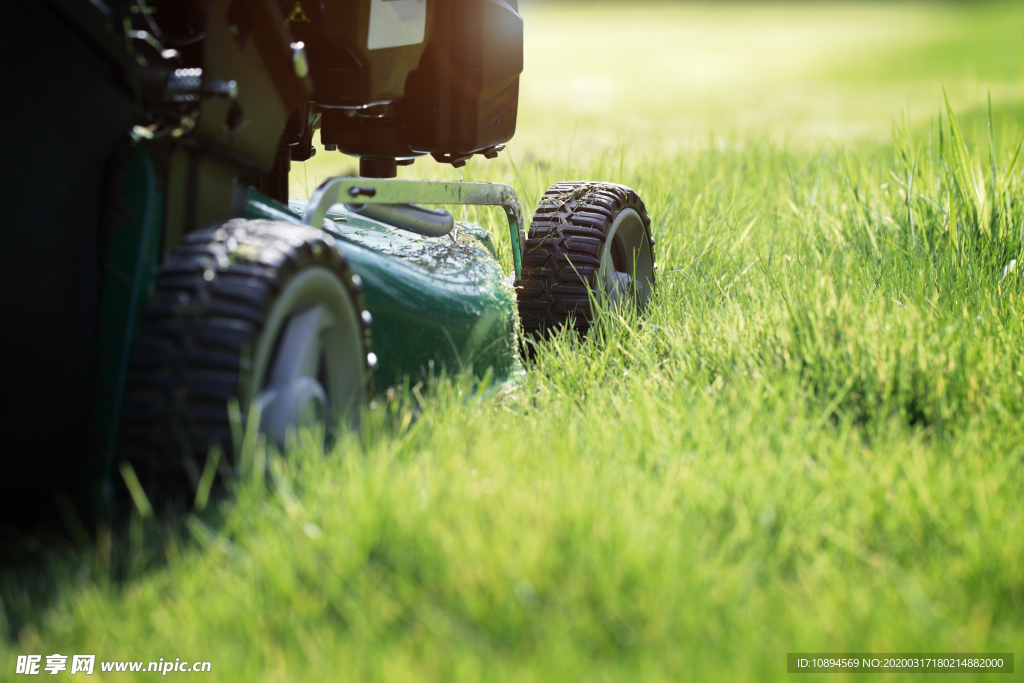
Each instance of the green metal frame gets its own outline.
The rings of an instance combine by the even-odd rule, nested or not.
[[[523,371],[519,351],[519,323],[515,291],[507,274],[502,273],[489,232],[478,226],[460,221],[451,235],[430,238],[414,234],[333,205],[319,221],[324,230],[336,238],[338,246],[362,281],[365,304],[372,315],[371,333],[378,364],[374,379],[378,393],[408,377],[413,382],[425,380],[445,368],[450,371],[471,369],[479,376],[489,369],[495,378],[504,379]],[[299,222],[314,202],[293,201],[287,207],[252,190],[249,195],[247,217]]]

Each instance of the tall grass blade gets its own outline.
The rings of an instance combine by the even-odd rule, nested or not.
[[[987,119],[989,143],[991,186],[990,190],[992,206],[998,208],[1000,204],[999,179],[996,160],[996,151],[993,118],[991,93],[989,90],[987,101]],[[1000,239],[1005,238],[1006,228],[1006,219],[1005,212],[999,211],[1000,220],[998,227],[998,234]]]
[[[122,461],[119,465],[119,470],[131,496],[134,504],[139,514],[143,519],[147,518],[153,514],[153,509],[136,474],[128,461]]]
[[[243,436],[239,464],[239,476],[243,481],[253,476],[253,471],[262,412],[262,403],[258,400],[254,400],[250,406]]]
[[[198,511],[202,511],[206,507],[216,472],[222,456],[222,452],[219,445],[215,445],[209,450],[204,467],[203,472],[198,485],[194,501],[194,508]]]
[[[979,227],[986,235],[990,234],[990,216],[987,211],[987,199],[984,181],[979,162],[973,161],[967,147],[959,125],[946,93],[943,89],[947,114],[950,120],[950,128],[956,165],[955,170],[959,170],[961,176],[968,190],[967,194],[975,212]],[[974,170],[977,162],[977,171]]]
[[[237,466],[240,462],[243,445],[244,427],[244,422],[241,413],[239,403],[236,397],[231,397],[228,401],[227,406],[232,438],[232,446],[233,450],[232,457],[233,463]]]

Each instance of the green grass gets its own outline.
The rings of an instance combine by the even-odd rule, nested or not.
[[[0,595],[11,639],[0,644],[0,666],[13,667],[16,654],[93,653],[100,659],[211,660],[214,680],[652,680],[783,680],[786,652],[1024,652],[1024,200],[1021,85],[1007,58],[1024,67],[1024,19],[1008,4],[761,6],[530,8],[523,11],[539,27],[528,45],[527,74],[538,74],[545,44],[557,63],[615,30],[640,42],[648,25],[660,37],[616,67],[580,65],[584,88],[612,90],[606,113],[572,115],[572,104],[525,82],[521,131],[502,162],[470,162],[465,178],[512,182],[528,208],[551,182],[574,176],[624,182],[639,190],[654,217],[659,281],[651,309],[639,319],[606,313],[587,342],[561,337],[544,346],[517,388],[483,391],[464,375],[379,401],[361,434],[347,436],[330,454],[302,444],[274,464],[266,482],[247,478],[185,526],[137,516],[114,540],[112,571],[100,543],[38,548],[34,572],[5,569]],[[790,26],[782,61],[722,75],[676,118],[669,104],[688,100],[681,86],[644,110],[613,94],[646,87],[631,68],[657,58],[716,56],[737,35],[770,42],[756,27]],[[704,46],[666,44],[673,25],[684,33],[702,21]],[[321,179],[348,166],[321,154],[306,169]],[[409,177],[457,177],[459,173],[418,162]],[[476,218],[504,239],[499,216],[480,211]],[[875,44],[863,60],[852,58],[869,37]],[[560,30],[577,42],[547,41]]]

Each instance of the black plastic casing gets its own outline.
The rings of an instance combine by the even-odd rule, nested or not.
[[[371,0],[278,0],[294,35],[306,44],[314,87],[313,101],[322,115],[321,140],[343,152],[365,158],[407,159],[422,154],[449,155],[458,163],[470,155],[507,142],[515,133],[519,91],[519,78],[523,68],[523,23],[516,0],[426,0],[425,42],[382,49],[368,49]]]
[[[431,0],[431,19],[428,25],[427,44],[417,68],[409,74],[401,107],[410,148],[416,152],[450,154],[469,154],[509,141],[515,133],[519,91],[519,77],[523,68],[523,21],[518,12],[518,0]]]
[[[315,91],[312,99],[326,107],[352,107],[399,100],[402,96],[407,74],[417,66],[424,48],[424,43],[370,50],[367,45],[371,2],[367,0],[344,1],[332,0],[278,0],[293,36],[305,44]],[[430,5],[445,5],[446,0],[428,0],[427,25],[426,31],[430,30]]]

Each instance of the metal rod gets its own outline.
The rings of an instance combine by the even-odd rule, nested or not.
[[[451,231],[454,225],[453,215],[449,211],[442,209],[431,209],[411,204],[374,204],[345,204],[346,208],[354,213],[374,219],[416,234],[432,237],[438,237],[446,235]]]

